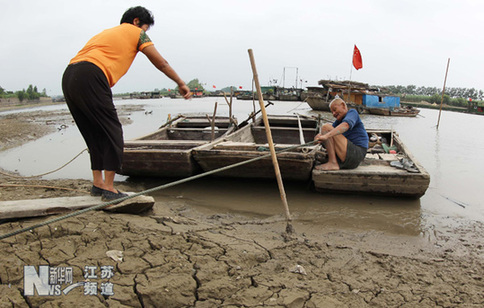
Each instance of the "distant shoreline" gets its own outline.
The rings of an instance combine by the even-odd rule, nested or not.
[[[401,101],[401,105],[404,106],[410,106],[419,108],[436,109],[440,109],[440,104],[431,104],[427,102],[411,102]],[[442,110],[452,111],[461,112],[467,113],[467,108],[454,106],[450,106],[445,104],[442,105]]]
[[[28,108],[46,106],[52,105],[65,104],[64,100],[60,102],[53,101],[51,97],[45,97],[47,98],[42,98],[38,101],[29,101],[21,102],[17,99],[13,101],[8,101],[5,99],[0,99],[0,112],[5,111],[26,109]],[[425,102],[413,102],[401,101],[401,106],[411,106],[419,108],[436,109],[440,109],[440,105],[432,104]],[[467,113],[467,108],[445,105],[442,106],[442,110],[461,112]],[[13,99],[8,99],[9,100]]]
[[[17,98],[4,99],[0,99],[0,112],[4,111],[17,110],[36,107],[54,105],[61,104],[65,104],[65,102],[57,102],[53,101],[51,97],[43,97],[38,100],[20,102]]]

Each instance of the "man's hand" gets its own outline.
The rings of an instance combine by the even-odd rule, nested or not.
[[[181,85],[183,86],[179,86],[179,93],[186,99],[188,99],[192,97],[192,93],[188,87],[187,85]]]
[[[314,141],[318,142],[319,143],[324,142],[328,139],[328,135],[326,134],[322,134],[320,133],[315,136]]]
[[[169,64],[161,55],[153,45],[149,45],[141,51],[145,54],[155,67],[165,74],[168,77],[178,84],[179,88],[179,92],[185,99],[189,99],[192,95],[189,89],[183,81]]]

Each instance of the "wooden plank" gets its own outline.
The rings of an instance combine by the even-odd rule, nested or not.
[[[382,153],[378,154],[381,160],[388,161],[395,161],[399,160],[399,157],[398,159],[397,154],[391,154]]]
[[[366,154],[365,160],[366,159],[377,160],[381,159],[380,158],[378,154],[373,154],[370,153]]]
[[[65,213],[91,207],[103,203],[100,197],[86,196],[78,196],[74,197],[64,197],[37,199],[6,201],[0,201],[0,219],[20,218],[45,216]],[[118,204],[110,206],[105,210],[130,213],[139,213],[146,210],[154,205],[154,198],[149,196],[138,196],[131,199],[126,200]]]

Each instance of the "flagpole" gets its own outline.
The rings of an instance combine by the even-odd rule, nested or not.
[[[354,50],[352,53],[352,58],[350,68],[350,73],[349,84],[348,95],[348,99],[346,101],[348,104],[351,97],[351,87],[352,71],[353,64]]]

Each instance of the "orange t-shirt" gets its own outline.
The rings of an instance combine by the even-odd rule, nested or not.
[[[153,45],[153,43],[142,29],[129,23],[124,23],[113,28],[105,30],[90,39],[87,43],[69,63],[70,64],[85,61],[92,63],[99,67],[104,73],[111,87],[113,87],[117,82],[128,70],[135,58],[138,51],[142,51],[147,46]]]

